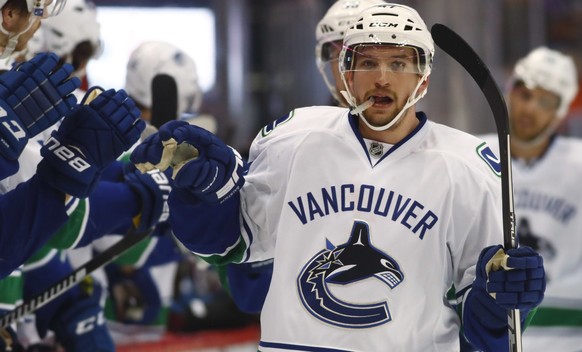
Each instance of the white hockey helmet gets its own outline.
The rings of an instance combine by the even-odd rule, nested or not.
[[[578,77],[575,63],[572,58],[558,51],[542,46],[533,50],[525,57],[521,59],[516,63],[510,83],[511,88],[518,81],[522,81],[528,88],[532,89],[537,87],[553,93],[560,98],[560,104],[557,111],[557,117],[562,118],[567,114],[568,110],[578,91]]]
[[[355,108],[352,112],[360,115],[366,124],[373,130],[380,131],[387,129],[397,122],[404,112],[426,94],[426,89],[418,93],[420,87],[430,74],[435,50],[433,39],[425,23],[416,10],[405,5],[385,3],[367,8],[360,13],[355,21],[346,31],[340,56],[340,72],[346,88],[343,94],[350,105]],[[345,73],[353,69],[354,59],[360,48],[369,45],[377,46],[386,45],[405,47],[409,47],[415,50],[417,58],[415,72],[421,76],[416,88],[409,98],[399,115],[394,118],[390,124],[381,127],[371,126],[361,114],[372,103],[368,102],[363,103],[358,106],[348,87],[345,77]]]
[[[152,100],[151,84],[154,77],[159,74],[167,74],[175,80],[178,92],[178,115],[198,112],[202,99],[202,91],[199,85],[197,71],[195,62],[186,52],[170,43],[157,41],[149,41],[141,44],[132,52],[128,61],[125,85],[125,90],[139,104],[147,108],[151,108]]]
[[[338,65],[338,57],[333,55],[331,50],[334,45],[338,45],[338,54],[340,52],[345,31],[351,25],[355,18],[362,10],[375,5],[387,3],[383,0],[337,0],[328,10],[316,26],[315,34],[316,44],[315,50],[316,64],[330,92],[336,100],[340,101],[339,94],[334,83],[334,78],[331,72],[330,65]]]
[[[28,11],[31,15],[29,19],[29,23],[27,27],[19,33],[13,33],[4,28],[3,22],[0,22],[0,32],[8,36],[9,39],[7,43],[0,54],[0,60],[9,57],[14,51],[17,46],[20,35],[30,30],[36,21],[39,21],[51,17],[53,17],[61,13],[66,4],[66,0],[26,0]],[[2,9],[9,0],[0,0],[0,9]]]
[[[97,57],[100,53],[101,48],[100,25],[97,19],[97,12],[95,4],[90,0],[68,0],[67,5],[58,18],[49,18],[43,22],[41,29],[46,50],[54,52],[62,58],[66,58],[69,63],[71,56],[77,45],[84,41],[90,42],[94,49],[94,57]]]

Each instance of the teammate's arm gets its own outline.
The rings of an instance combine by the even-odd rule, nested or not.
[[[156,171],[143,174],[137,170],[126,167],[119,180],[103,181],[98,182],[94,192],[87,198],[81,201],[68,220],[51,239],[49,243],[52,247],[61,249],[77,247],[82,247],[107,234],[123,234],[128,232],[130,228],[135,227],[137,231],[142,232],[150,228],[159,222],[167,220],[168,216],[167,198],[171,188],[168,177],[163,173]]]
[[[74,202],[76,197],[85,197],[90,194],[96,184],[102,170],[136,142],[145,127],[145,123],[139,118],[139,111],[123,91],[110,90],[100,95],[88,105],[79,106],[67,113],[61,125],[41,150],[43,157],[33,178],[0,198],[0,207],[4,210],[0,216],[2,220],[0,234],[0,277],[4,277],[14,270],[45,243],[67,219],[65,201]]]
[[[68,218],[66,210],[69,204],[65,204],[65,195],[60,191],[45,185],[36,174],[28,181],[21,184],[15,189],[0,197],[0,246],[0,278],[4,278],[19,266],[48,240]]]

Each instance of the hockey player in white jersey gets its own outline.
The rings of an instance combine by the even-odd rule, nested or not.
[[[415,111],[415,103],[426,93],[434,52],[432,37],[414,8],[389,3],[364,10],[345,35],[340,60],[349,109],[323,106],[297,109],[262,129],[251,146],[248,173],[243,175],[243,163],[236,152],[206,131],[177,121],[167,123],[134,150],[132,160],[142,170],[173,167],[174,187],[169,197],[170,219],[176,236],[190,249],[212,263],[256,261],[274,258],[274,273],[261,314],[261,351],[317,350],[324,351],[458,351],[460,319],[444,298],[451,284],[457,286],[466,336],[484,351],[501,351],[508,348],[507,309],[520,309],[523,317],[542,300],[545,284],[542,258],[530,248],[511,249],[502,255],[501,188],[498,173],[500,167],[484,156],[490,151],[478,138],[428,120],[424,113]],[[506,259],[512,275],[493,262],[500,255]]]
[[[520,243],[534,248],[543,256],[547,274],[547,285],[546,294],[523,337],[524,351],[551,351],[572,352],[582,350],[582,273],[579,268],[582,264],[582,238],[579,234],[582,224],[582,193],[580,187],[579,176],[582,172],[582,144],[580,140],[557,135],[556,129],[566,114],[578,90],[576,66],[572,58],[558,51],[544,47],[538,47],[516,63],[512,76],[507,86],[507,99],[510,116],[513,180],[515,200],[516,228]],[[484,138],[493,146],[497,146],[496,136],[487,134]]]
[[[344,107],[349,106],[339,92],[345,89],[339,70],[338,61],[343,42],[343,37],[346,30],[354,20],[359,12],[370,6],[387,3],[382,0],[337,0],[326,12],[316,26],[315,35],[316,44],[315,51],[315,61],[325,83],[333,97],[334,103]],[[228,285],[238,307],[245,312],[259,313],[264,302],[272,274],[272,259],[264,261],[223,267],[227,269]]]
[[[345,89],[339,70],[338,58],[342,48],[344,34],[356,17],[363,9],[380,4],[385,4],[387,1],[379,0],[338,0],[328,9],[323,17],[318,23],[316,27],[315,34],[316,46],[315,50],[316,64],[323,78],[325,83],[336,102],[341,106],[346,107],[348,104],[340,92]]]

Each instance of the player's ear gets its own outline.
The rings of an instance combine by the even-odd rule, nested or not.
[[[4,6],[1,11],[2,13],[2,25],[6,31],[11,32],[13,31],[17,23],[18,18],[19,20],[19,15],[18,11],[9,6]]]
[[[353,79],[354,71],[346,71],[344,74],[344,76],[347,86],[346,88],[353,89]]]
[[[430,79],[430,76],[427,76],[421,84],[418,91],[421,93],[425,91],[428,87]]]

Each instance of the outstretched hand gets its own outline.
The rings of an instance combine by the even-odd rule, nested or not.
[[[68,63],[57,69],[59,59],[55,53],[40,53],[30,60],[16,65],[10,70],[0,75],[0,154],[10,160],[16,160],[27,143],[28,139],[43,131],[58,121],[76,105],[76,99],[72,92],[80,86],[80,79],[69,77],[74,68]]]
[[[181,190],[183,195],[189,196],[202,201],[211,203],[222,202],[237,192],[244,183],[242,158],[237,151],[227,145],[212,133],[202,128],[190,124],[184,121],[170,121],[163,125],[157,133],[150,136],[134,150],[131,156],[131,160],[141,172],[146,172],[156,168],[163,171],[169,167],[173,168],[174,187]]]
[[[112,89],[104,92],[95,97],[94,90],[87,93],[82,105],[77,106],[73,111],[67,114],[58,130],[54,131],[41,150],[42,160],[38,167],[38,173],[44,181],[67,194],[77,197],[87,197],[94,188],[103,170],[112,162],[136,143],[145,127],[145,123],[140,117],[140,112],[124,90],[116,91]]]

